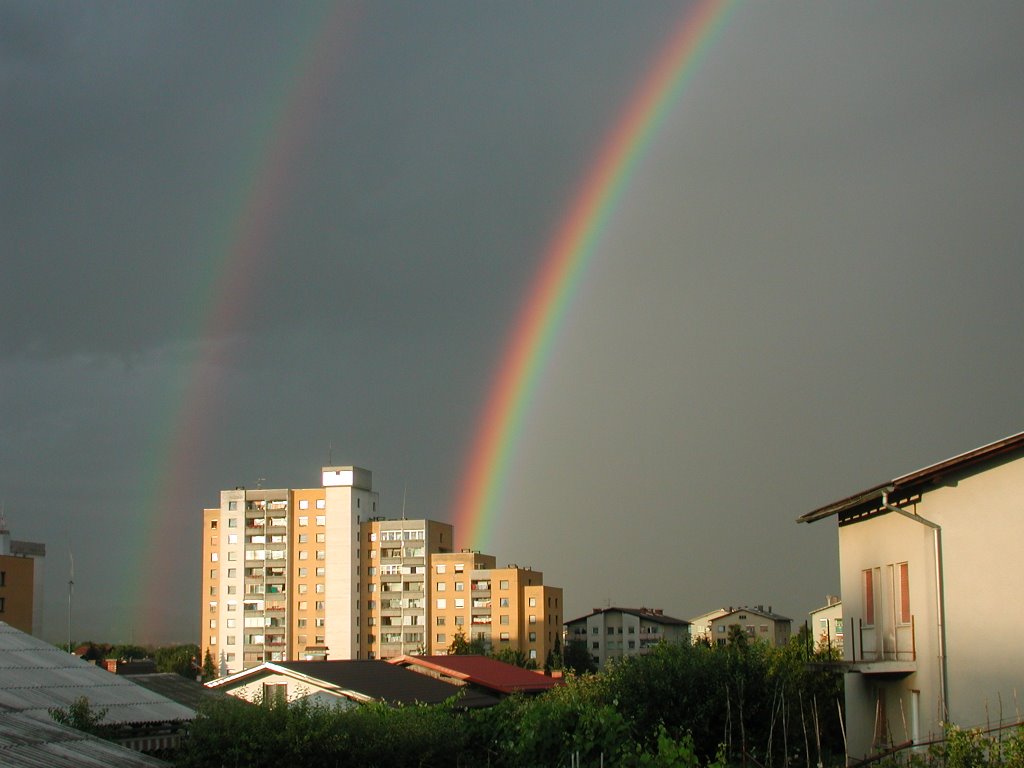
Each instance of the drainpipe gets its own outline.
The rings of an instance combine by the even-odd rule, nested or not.
[[[936,588],[936,609],[938,636],[937,637],[941,701],[940,711],[944,719],[949,717],[949,702],[948,679],[946,664],[946,647],[944,612],[944,589],[942,551],[941,532],[941,526],[914,513],[909,512],[888,502],[888,494],[893,488],[882,490],[881,500],[883,509],[898,514],[932,529],[933,535]]]

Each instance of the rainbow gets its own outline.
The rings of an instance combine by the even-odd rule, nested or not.
[[[192,641],[191,631],[170,626],[166,604],[183,600],[172,585],[185,581],[180,575],[181,551],[193,550],[199,542],[186,540],[181,532],[194,530],[187,521],[199,515],[193,502],[198,467],[220,397],[224,372],[229,369],[239,330],[251,317],[258,299],[259,277],[270,254],[270,242],[283,209],[289,201],[294,168],[309,139],[327,77],[335,73],[353,22],[353,6],[340,2],[318,9],[301,20],[304,26],[297,35],[299,46],[286,55],[265,97],[261,116],[246,133],[248,164],[239,171],[232,195],[218,215],[207,273],[195,281],[201,292],[191,304],[184,334],[195,340],[176,367],[178,379],[168,382],[164,418],[155,425],[150,474],[144,478],[141,525],[149,527],[139,538],[149,546],[138,548],[130,572],[140,576],[129,584],[124,606],[133,619],[132,634],[141,641],[165,640]]]
[[[698,65],[728,19],[735,0],[700,0],[686,10],[637,91],[605,140],[541,258],[541,264],[516,321],[502,357],[465,464],[464,478],[455,502],[454,523],[463,546],[486,547],[525,416],[565,316],[598,243],[641,158],[666,117],[698,69]]]

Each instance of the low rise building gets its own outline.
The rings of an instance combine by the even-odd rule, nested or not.
[[[722,646],[727,643],[729,628],[737,625],[749,638],[769,642],[777,646],[786,645],[792,634],[792,620],[787,617],[774,613],[771,606],[756,605],[752,606],[722,608],[703,614],[691,620],[694,626],[693,641]]]
[[[838,595],[827,595],[825,605],[810,612],[810,630],[814,639],[816,648],[834,650],[841,658],[844,648],[844,624],[842,610],[842,601]]]
[[[565,626],[566,642],[583,642],[600,670],[610,661],[646,653],[659,642],[690,642],[690,622],[665,615],[661,609],[609,607],[594,609],[591,614],[566,622]]]
[[[12,540],[4,518],[0,514],[0,620],[24,632],[38,636],[42,634],[43,572],[45,545],[40,543]]]

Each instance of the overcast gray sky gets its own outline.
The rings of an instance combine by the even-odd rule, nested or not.
[[[0,34],[0,496],[13,537],[47,543],[46,637],[65,638],[69,548],[75,560],[74,636],[107,640],[194,641],[198,636],[201,508],[216,504],[221,487],[313,487],[327,458],[372,469],[385,514],[419,516],[448,520],[488,388],[541,255],[606,134],[643,78],[686,3],[360,3],[334,8],[316,3],[1,2]],[[529,411],[489,542],[475,542],[504,561],[532,565],[563,589],[570,618],[607,603],[658,607],[683,618],[727,604],[768,604],[799,621],[839,586],[835,525],[796,526],[796,514],[1024,428],[1021,283],[1024,276],[1024,4],[933,2],[740,2],[641,159],[574,298]],[[187,456],[188,472],[168,465]]]

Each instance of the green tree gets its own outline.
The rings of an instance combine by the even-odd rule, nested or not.
[[[104,738],[110,734],[110,727],[101,724],[107,713],[107,708],[93,709],[87,697],[81,696],[66,708],[52,708],[48,711],[53,720],[63,725],[69,726],[83,732]]]
[[[201,671],[202,682],[207,682],[216,678],[217,676],[217,668],[213,658],[209,649],[207,649],[204,658]]]
[[[153,654],[156,668],[160,672],[173,672],[193,680],[199,672],[199,647],[193,643],[184,645],[158,647]]]
[[[564,669],[580,674],[592,673],[597,671],[597,667],[586,645],[586,642],[581,640],[570,640],[565,646],[562,663]]]
[[[492,658],[524,668],[528,665],[529,659],[522,651],[509,647],[503,647],[491,654]]]
[[[483,640],[476,638],[470,641],[465,636],[461,631],[455,635],[451,644],[448,649],[448,655],[485,655],[485,648]]]

